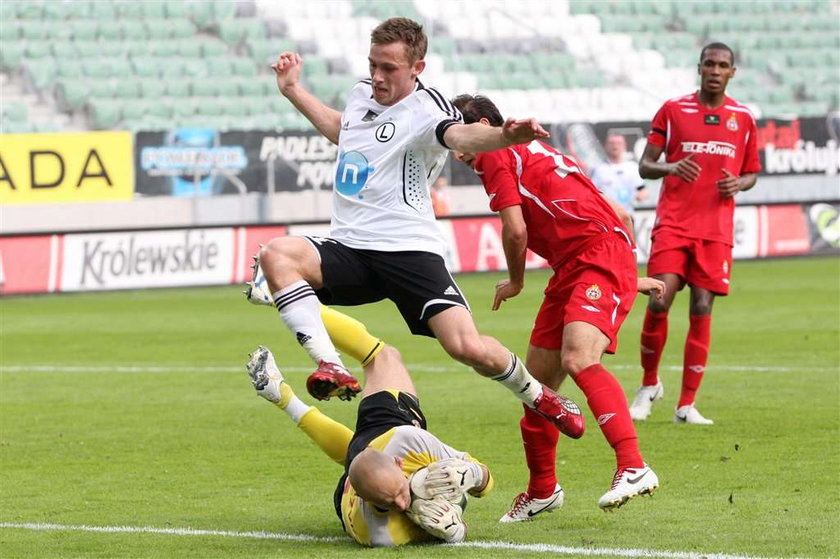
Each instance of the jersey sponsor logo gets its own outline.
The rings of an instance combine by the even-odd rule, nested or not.
[[[377,141],[383,143],[387,142],[394,137],[395,133],[395,125],[391,122],[386,122],[381,125],[376,129],[375,134]]]
[[[705,114],[704,117],[704,124],[709,125],[719,125],[720,123],[720,116],[716,114]]]
[[[697,153],[715,155],[722,155],[734,159],[736,156],[736,145],[727,142],[713,141],[707,142],[682,142],[682,149],[684,153]]]
[[[729,131],[735,132],[739,129],[738,124],[737,118],[735,113],[733,111],[727,121],[726,126]]]
[[[359,152],[355,151],[345,153],[341,154],[336,170],[335,182],[336,188],[340,193],[348,196],[357,195],[364,187],[368,177],[374,170],[369,164],[367,158]]]
[[[600,288],[597,284],[593,284],[586,290],[585,294],[587,298],[593,301],[596,301],[600,299],[602,295]]]

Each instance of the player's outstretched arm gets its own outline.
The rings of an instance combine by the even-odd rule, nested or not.
[[[502,302],[519,294],[524,286],[525,265],[528,235],[527,228],[522,211],[521,206],[516,205],[501,209],[500,214],[502,221],[502,239],[509,279],[501,280],[496,284],[494,300],[492,310],[497,311],[500,307]]]
[[[489,126],[479,123],[453,125],[448,128],[444,134],[444,140],[449,148],[454,151],[464,153],[477,153],[497,150],[511,145],[527,143],[535,139],[548,138],[549,134],[533,119],[516,120],[508,118],[502,127]]]
[[[334,144],[338,144],[341,120],[341,113],[329,107],[302,86],[299,80],[303,64],[303,60],[299,54],[290,52],[281,53],[277,60],[271,67],[275,74],[279,91],[313,124],[313,126]]]

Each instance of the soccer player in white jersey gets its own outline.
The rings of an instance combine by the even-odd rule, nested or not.
[[[607,160],[594,167],[590,177],[593,183],[608,197],[620,205],[629,215],[633,216],[635,203],[644,201],[648,194],[645,184],[639,174],[637,163],[627,158],[627,147],[626,140],[623,135],[615,133],[609,133],[603,146],[607,155]]]
[[[462,516],[467,496],[482,497],[492,490],[494,483],[487,467],[466,453],[448,446],[428,431],[412,381],[396,350],[369,335],[361,323],[327,308],[331,334],[336,325],[344,325],[343,333],[352,332],[350,345],[335,342],[350,354],[356,356],[373,353],[374,357],[364,368],[366,384],[359,407],[355,432],[300,400],[285,380],[269,350],[261,346],[251,355],[246,369],[258,394],[281,409],[332,459],[345,468],[334,493],[334,506],[345,532],[360,544],[374,547],[399,545],[440,540],[451,543],[463,541],[468,530]]]
[[[260,251],[260,262],[280,317],[319,367],[306,383],[311,395],[319,399],[350,398],[361,389],[357,380],[348,373],[324,328],[318,300],[331,305],[359,305],[388,298],[395,303],[413,334],[435,337],[450,356],[504,385],[527,405],[555,423],[562,432],[575,439],[584,433],[583,417],[576,405],[534,380],[519,359],[495,339],[478,333],[467,302],[447,269],[443,257],[446,244],[436,224],[428,187],[437,178],[449,150],[477,153],[548,136],[535,120],[511,120],[498,128],[463,123],[460,114],[442,94],[417,80],[424,68],[427,40],[421,25],[407,18],[390,18],[372,31],[369,58],[370,77],[353,86],[343,113],[329,108],[304,88],[299,81],[304,60],[296,53],[284,52],[272,67],[281,93],[329,140],[339,145],[330,238],[286,236],[273,239]]]

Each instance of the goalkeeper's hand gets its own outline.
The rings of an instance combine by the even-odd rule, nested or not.
[[[464,494],[482,485],[484,476],[481,466],[475,463],[455,458],[448,458],[433,463],[413,474],[410,480],[411,488],[414,494],[427,499],[436,496],[441,496],[454,503],[458,503]]]
[[[466,537],[467,528],[462,518],[462,509],[457,505],[452,503],[441,497],[436,497],[432,499],[414,499],[406,514],[413,522],[432,535],[449,543],[458,543],[464,541]]]

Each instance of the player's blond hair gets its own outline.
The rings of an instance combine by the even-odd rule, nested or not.
[[[371,44],[384,45],[402,41],[406,48],[406,53],[411,64],[424,58],[427,50],[428,41],[423,29],[422,25],[408,18],[396,17],[385,20],[371,31]]]

